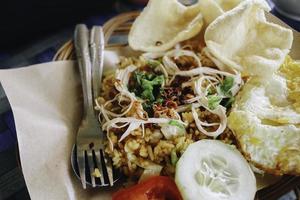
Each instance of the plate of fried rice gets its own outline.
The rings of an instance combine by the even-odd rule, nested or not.
[[[300,174],[300,159],[299,155],[300,135],[299,87],[300,63],[291,51],[293,42],[293,34],[292,30],[266,20],[265,12],[271,10],[265,0],[223,1],[202,0],[190,6],[185,6],[174,0],[151,0],[134,22],[128,36],[129,50],[134,52],[134,56],[120,56],[113,68],[106,69],[102,82],[101,96],[95,99],[95,108],[99,113],[99,122],[106,135],[105,151],[112,160],[113,166],[137,186],[113,194],[113,200],[126,199],[144,199],[133,196],[137,190],[143,197],[149,193],[168,196],[172,193],[180,199],[253,199],[258,187],[259,178],[273,176],[271,183],[277,180],[276,176]],[[163,190],[159,185],[160,181],[171,188],[172,192]],[[170,177],[170,180],[157,179],[154,177]],[[163,12],[166,7],[169,12]]]

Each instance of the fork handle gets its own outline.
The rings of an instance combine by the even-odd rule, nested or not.
[[[89,32],[85,24],[78,24],[75,29],[74,40],[76,52],[77,60],[78,62],[81,79],[83,94],[84,107],[83,118],[85,119],[89,117],[90,116],[94,115],[93,104],[92,83],[91,65],[91,61],[89,51]]]
[[[100,26],[93,26],[90,32],[90,51],[92,67],[92,85],[94,97],[95,98],[99,97],[100,95],[101,86],[102,80],[104,56],[104,37],[103,28]]]

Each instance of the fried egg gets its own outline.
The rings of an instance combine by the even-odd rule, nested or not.
[[[228,119],[228,126],[235,134],[241,150],[245,155],[247,159],[257,167],[269,173],[276,174],[291,174],[300,175],[300,114],[299,110],[300,92],[300,64],[288,58],[279,70],[275,73],[262,77],[253,77],[245,84],[238,96]]]

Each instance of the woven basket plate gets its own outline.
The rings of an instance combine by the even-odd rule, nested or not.
[[[131,25],[134,20],[139,14],[139,12],[127,12],[119,15],[111,19],[105,23],[103,27],[105,38],[106,45],[106,49],[111,49],[123,47],[128,46],[127,42],[127,38]],[[256,200],[276,200],[283,195],[292,190],[295,190],[298,195],[300,190],[296,187],[300,187],[300,177],[292,176],[284,176],[280,178],[271,176],[267,176],[265,177],[259,177],[258,180],[264,187],[258,191],[256,196]],[[72,40],[69,40],[59,49],[55,56],[53,60],[55,61],[64,60],[71,60],[75,59],[74,47]],[[293,48],[291,52],[291,56],[300,60],[300,33],[294,30],[294,41]],[[286,27],[292,29],[292,28],[271,14],[267,14],[268,20]]]

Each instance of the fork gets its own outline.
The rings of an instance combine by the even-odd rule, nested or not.
[[[89,32],[86,26],[82,24],[80,24],[75,27],[74,41],[81,79],[83,94],[83,116],[80,127],[79,127],[76,140],[77,152],[77,160],[81,182],[84,189],[86,189],[87,185],[86,173],[87,169],[85,168],[89,168],[89,175],[91,179],[92,187],[96,187],[96,181],[93,173],[97,168],[100,173],[101,186],[107,185],[105,180],[109,180],[109,185],[113,186],[113,174],[111,162],[107,157],[104,150],[103,140],[104,136],[94,109],[94,103],[93,105],[94,96],[99,95],[102,74],[103,62],[103,57],[104,39],[103,32],[101,27],[93,27],[89,41]],[[104,175],[109,176],[105,179]]]

